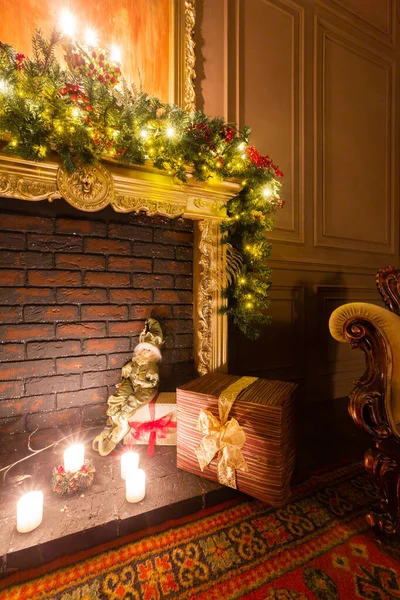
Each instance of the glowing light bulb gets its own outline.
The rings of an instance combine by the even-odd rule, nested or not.
[[[272,191],[270,187],[266,187],[263,189],[263,193],[264,197],[268,197],[267,198],[271,196],[272,195]]]
[[[76,19],[68,9],[63,9],[60,15],[59,24],[61,30],[64,35],[71,37],[74,35],[76,28]]]
[[[166,133],[167,137],[171,138],[174,137],[175,133],[175,129],[172,127],[168,127],[166,131]]]
[[[238,149],[239,151],[243,151],[245,149],[246,145],[243,141],[242,143],[239,144]]]
[[[251,302],[247,302],[245,306],[246,306],[247,309],[252,309],[253,305]]]
[[[80,111],[78,107],[73,107],[71,111],[72,116],[75,118],[79,117],[80,113]]]
[[[2,93],[6,92],[8,88],[7,84],[4,80],[0,79],[0,93]]]
[[[97,46],[98,38],[96,31],[89,27],[86,27],[85,34],[85,42],[87,46],[93,47]]]
[[[148,137],[148,133],[144,128],[142,131],[141,129],[140,135],[143,139],[147,139]]]
[[[246,279],[243,277],[242,276],[239,280],[240,285],[241,284],[245,284],[246,283]]]
[[[110,57],[111,61],[120,63],[121,62],[122,52],[120,47],[114,44],[111,45],[110,53]]]

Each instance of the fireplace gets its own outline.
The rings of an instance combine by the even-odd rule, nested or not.
[[[226,321],[217,311],[221,303],[219,282],[223,274],[223,252],[219,243],[218,222],[224,212],[224,202],[240,188],[235,182],[202,185],[189,181],[188,185],[177,184],[168,175],[148,168],[128,169],[112,164],[89,167],[84,173],[69,175],[55,162],[38,165],[2,155],[0,159],[0,275],[2,282],[0,293],[0,435],[29,432],[52,427],[73,428],[100,423],[104,420],[107,398],[120,378],[120,368],[130,358],[146,318],[152,316],[160,321],[166,339],[161,367],[161,391],[170,391],[199,373],[226,368]],[[99,183],[94,192],[84,186],[97,178]],[[47,199],[53,202],[32,202]]]

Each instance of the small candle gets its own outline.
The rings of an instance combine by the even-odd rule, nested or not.
[[[17,503],[17,531],[23,533],[29,532],[35,529],[41,524],[43,516],[43,493],[40,491],[31,491],[22,496]]]
[[[65,471],[74,472],[79,471],[84,464],[84,444],[77,444],[69,447],[65,450],[64,455],[64,467]]]
[[[134,452],[126,452],[121,455],[121,478],[125,480],[126,479],[126,475],[137,469],[139,464],[139,457],[138,453]]]
[[[141,469],[135,469],[137,470],[128,473],[126,479],[126,500],[131,503],[140,502],[145,496],[145,486],[146,476],[145,472]]]

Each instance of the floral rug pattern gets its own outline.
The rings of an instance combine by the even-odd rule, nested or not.
[[[378,543],[365,521],[366,508],[377,500],[377,490],[359,462],[311,477],[295,487],[291,502],[283,508],[274,508],[250,499],[234,506],[210,509],[206,515],[196,514],[190,520],[149,537],[144,537],[117,548],[51,571],[28,581],[4,588],[4,582],[0,582],[0,598],[12,600],[122,600],[160,600],[197,598],[207,600],[243,599],[264,600],[347,600],[356,599],[391,600],[400,598],[399,546]]]

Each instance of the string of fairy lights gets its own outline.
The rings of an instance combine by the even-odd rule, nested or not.
[[[154,167],[167,171],[177,181],[186,182],[188,169],[198,181],[234,178],[242,183],[243,190],[227,203],[227,217],[221,223],[222,241],[227,244],[228,253],[226,285],[223,292],[229,302],[220,310],[228,315],[249,338],[257,338],[262,326],[270,320],[268,312],[269,302],[270,270],[266,262],[270,255],[270,246],[266,234],[274,228],[274,212],[285,203],[280,198],[282,172],[269,156],[260,154],[249,142],[250,130],[247,126],[240,129],[218,117],[210,117],[200,111],[189,114],[174,104],[164,103],[125,81],[122,75],[122,51],[116,44],[106,48],[99,46],[98,37],[92,28],[85,27],[82,43],[76,39],[77,23],[71,13],[63,11],[59,28],[54,30],[48,40],[39,30],[32,36],[32,55],[27,57],[0,41],[0,138],[3,142],[3,151],[33,161],[44,161],[52,151],[58,154],[67,170],[71,172],[81,164],[93,164],[108,157],[122,163],[133,165],[152,163]],[[55,55],[56,48],[62,46],[66,65],[60,64]]]

